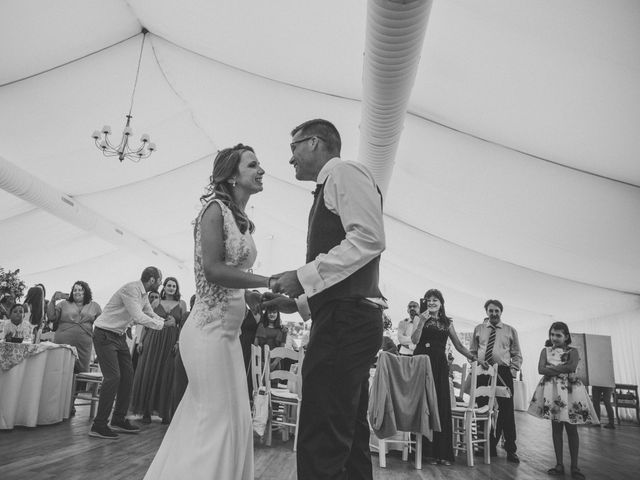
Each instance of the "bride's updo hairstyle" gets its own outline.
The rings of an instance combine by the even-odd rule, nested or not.
[[[230,209],[241,233],[245,233],[249,228],[250,234],[254,232],[255,227],[253,223],[239,207],[233,199],[232,190],[234,186],[231,179],[238,174],[239,165],[242,154],[246,151],[255,153],[252,147],[242,144],[238,144],[233,147],[224,149],[219,151],[214,161],[213,171],[210,177],[210,182],[206,189],[206,193],[199,199],[203,205],[212,199],[217,199],[221,201]]]

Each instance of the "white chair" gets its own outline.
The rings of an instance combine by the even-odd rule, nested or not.
[[[451,365],[451,370],[453,374],[452,385],[453,383],[455,398],[454,396],[453,401],[458,402],[464,402],[464,394],[463,389],[467,376],[467,365],[465,362],[462,366],[455,363]]]
[[[301,372],[304,355],[303,350],[299,352],[278,346],[272,350],[265,344],[264,353],[266,387],[271,399],[271,413],[265,441],[266,445],[271,445],[273,430],[281,430],[283,441],[288,441],[290,430],[294,431],[294,440],[293,451],[297,450],[298,429],[300,410],[300,406],[302,399],[302,379]],[[271,370],[271,364],[273,360],[286,358],[297,361],[290,370]],[[273,380],[279,381],[279,385],[276,389],[270,385]],[[285,381],[286,385],[281,384],[280,381]]]
[[[410,451],[415,447],[415,469],[422,469],[422,432],[414,432],[398,431],[395,435],[383,439],[377,438],[377,447],[379,458],[379,464],[381,468],[386,468],[386,455],[388,446],[399,445],[402,449],[402,459],[407,462]],[[389,369],[381,369],[380,367],[383,362],[398,362],[411,372],[411,378],[404,378],[405,384],[416,384],[420,382],[425,386],[425,382],[432,381],[432,375],[429,357],[425,355],[413,357],[397,356],[390,354],[387,352],[382,352],[379,357],[375,377],[385,374],[390,375]],[[370,389],[369,418],[370,424],[373,425],[373,421],[371,416],[371,412],[377,410],[375,386],[373,384],[374,390]],[[415,362],[423,362],[423,368],[416,368]],[[388,385],[391,383],[387,379],[382,383]],[[415,436],[415,440],[411,440],[411,432]],[[372,445],[375,450],[376,445]]]
[[[466,451],[467,466],[474,466],[474,445],[484,443],[484,464],[490,464],[490,436],[491,424],[495,417],[494,407],[496,394],[497,376],[497,365],[485,369],[475,361],[471,367],[471,389],[468,404],[464,406],[456,406],[452,408],[453,435],[454,455],[461,451]],[[488,377],[487,386],[477,386],[478,377]],[[477,399],[485,396],[487,404],[481,407],[477,407]],[[478,435],[474,437],[474,432],[484,432],[483,439]]]
[[[253,389],[254,394],[259,391],[261,384],[261,377],[263,372],[262,363],[262,353],[261,348],[255,345],[251,345],[250,369]]]
[[[103,379],[103,375],[99,372],[83,372],[73,375],[73,392],[72,392],[70,409],[72,412],[75,405],[90,405],[90,411],[89,418],[93,418],[95,416],[95,412],[99,399],[99,394]],[[84,400],[84,402],[76,403],[77,400]]]

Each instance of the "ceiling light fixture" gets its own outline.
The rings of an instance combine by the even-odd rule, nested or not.
[[[140,139],[141,144],[137,149],[132,149],[129,143],[130,137],[133,133],[130,123],[132,118],[132,111],[134,102],[134,98],[138,80],[145,40],[148,30],[144,27],[142,30],[143,37],[134,85],[131,99],[131,103],[129,112],[126,116],[127,120],[123,132],[122,138],[119,144],[115,146],[108,140],[111,133],[111,128],[108,124],[104,126],[101,131],[95,130],[92,135],[96,145],[103,153],[106,157],[117,156],[121,162],[126,158],[134,162],[138,162],[141,159],[149,157],[156,149],[155,143],[151,142],[148,134],[143,134]]]

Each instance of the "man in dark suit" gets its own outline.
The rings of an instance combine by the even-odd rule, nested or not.
[[[386,305],[378,286],[380,256],[385,247],[381,194],[371,173],[362,164],[340,160],[341,138],[335,126],[326,120],[317,119],[308,121],[293,129],[290,146],[292,155],[289,163],[294,167],[298,181],[315,181],[314,201],[309,215],[306,264],[298,269],[273,276],[268,283],[273,291],[295,299],[295,303],[283,297],[274,300],[282,311],[299,311],[303,318],[312,317],[312,327],[302,370],[304,399],[301,407],[297,456],[298,478],[302,480],[333,479],[372,479],[372,471],[367,417],[369,370],[382,343],[382,310]]]

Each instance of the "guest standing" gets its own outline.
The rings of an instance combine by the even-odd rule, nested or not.
[[[488,316],[483,323],[475,327],[471,343],[471,352],[477,356],[479,362],[498,366],[498,386],[507,386],[511,393],[509,397],[496,397],[499,412],[495,428],[491,428],[490,451],[490,456],[497,456],[497,442],[504,435],[505,442],[504,447],[507,453],[507,461],[514,463],[520,463],[516,450],[516,429],[514,411],[513,394],[514,390],[513,381],[522,365],[522,357],[517,332],[514,328],[501,321],[503,306],[500,300],[487,300],[484,307]],[[481,398],[478,403],[482,404],[487,398]]]
[[[79,280],[73,284],[70,294],[65,294],[59,291],[55,292],[48,305],[48,320],[52,322],[54,333],[54,343],[71,345],[77,348],[78,358],[74,372],[88,372],[90,363],[93,344],[93,325],[96,319],[102,312],[99,304],[93,301],[91,288],[86,282]]]
[[[401,321],[398,325],[397,333],[399,352],[400,355],[409,356],[413,355],[415,345],[411,340],[411,336],[419,321],[419,304],[415,301],[410,301],[407,307],[407,311],[410,316]]]
[[[611,400],[613,392],[613,388],[607,387],[592,386],[593,405],[598,418],[601,419],[601,401],[604,403],[607,414],[608,421],[604,428],[611,429],[615,429],[614,416]]]
[[[134,378],[131,408],[134,414],[143,414],[142,423],[151,423],[151,414],[156,414],[160,416],[163,424],[168,424],[171,418],[173,397],[174,357],[178,343],[179,327],[187,313],[186,303],[182,300],[178,280],[174,277],[166,277],[160,295],[160,301],[153,311],[160,317],[167,320],[173,320],[173,326],[168,326],[160,330],[144,330],[141,341],[142,350]]]
[[[157,267],[148,267],[143,270],[140,280],[125,284],[114,294],[106,305],[102,314],[94,323],[94,345],[103,376],[103,381],[100,393],[97,413],[89,433],[89,436],[113,440],[119,436],[114,431],[126,433],[139,433],[140,428],[132,424],[125,417],[129,406],[133,375],[131,356],[126,340],[126,331],[131,322],[160,331],[164,326],[171,327],[176,323],[171,320],[165,321],[154,313],[148,301],[147,292],[158,287],[162,280],[162,274]],[[115,406],[112,416],[111,412],[115,400]],[[111,417],[110,429],[107,421]]]
[[[426,305],[426,311],[420,314],[420,319],[411,337],[412,342],[416,345],[414,355],[426,355],[430,358],[438,404],[438,411],[441,428],[440,432],[434,431],[431,443],[425,438],[426,443],[425,454],[429,459],[429,464],[451,465],[454,461],[449,372],[449,366],[446,351],[447,340],[450,339],[455,348],[470,361],[475,361],[476,357],[463,346],[458,337],[451,318],[446,315],[443,295],[438,289],[430,289],[424,294],[423,301]]]
[[[255,335],[255,345],[264,348],[264,345],[268,345],[271,350],[284,344],[284,335],[282,327],[280,313],[278,309],[274,307],[268,307],[263,313]]]
[[[39,284],[28,289],[23,306],[25,311],[25,321],[28,321],[32,326],[32,341],[39,342],[40,335],[45,321],[45,297],[44,288]]]
[[[552,428],[552,438],[557,464],[546,472],[551,476],[564,476],[563,453],[563,428],[567,433],[571,463],[571,477],[580,480],[586,478],[578,467],[579,438],[576,425],[589,424],[598,424],[599,420],[593,407],[585,387],[575,374],[579,359],[579,352],[570,346],[571,338],[567,325],[562,322],[555,322],[550,327],[548,339],[540,354],[538,370],[543,377],[537,386],[529,406],[528,413],[537,417],[551,420]]]

